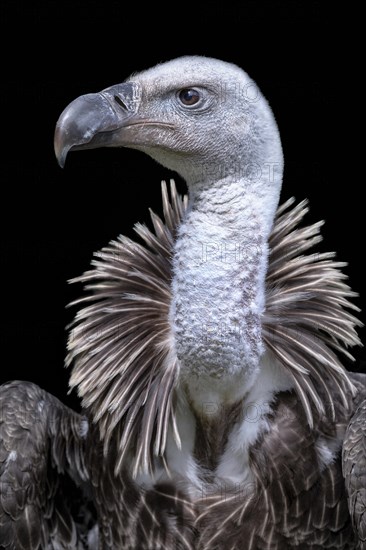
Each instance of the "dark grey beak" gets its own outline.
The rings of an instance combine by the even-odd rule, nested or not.
[[[68,105],[59,118],[55,129],[54,146],[57,159],[61,167],[63,167],[69,150],[86,149],[105,147],[122,146],[120,130],[132,123],[138,111],[141,97],[141,90],[139,84],[132,82],[126,82],[106,89],[99,93],[82,95]]]

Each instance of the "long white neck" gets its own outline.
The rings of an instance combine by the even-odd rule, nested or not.
[[[196,407],[209,407],[207,403],[232,402],[242,397],[253,385],[258,374],[260,359],[264,351],[261,334],[261,318],[265,305],[265,280],[268,258],[268,239],[277,205],[282,175],[282,161],[277,163],[272,161],[262,165],[262,171],[243,178],[240,174],[231,174],[216,181],[196,181],[190,188],[190,208],[179,230],[174,252],[171,319],[176,350],[181,366],[181,379]]]

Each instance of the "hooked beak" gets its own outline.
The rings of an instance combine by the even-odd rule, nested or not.
[[[133,145],[133,137],[123,129],[136,124],[144,124],[143,120],[138,118],[137,115],[141,99],[141,88],[139,84],[132,82],[126,82],[108,88],[99,93],[87,94],[79,97],[69,104],[60,116],[56,125],[54,141],[55,153],[60,167],[64,166],[67,154],[71,150],[89,149],[101,147],[117,147]],[[149,124],[149,120],[144,122]]]

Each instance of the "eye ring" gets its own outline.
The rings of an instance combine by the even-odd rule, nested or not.
[[[201,95],[199,91],[193,88],[183,88],[185,89],[180,90],[178,94],[178,97],[180,101],[183,105],[188,107],[196,105],[200,100],[201,99]]]

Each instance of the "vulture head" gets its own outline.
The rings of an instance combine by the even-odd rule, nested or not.
[[[128,147],[143,151],[166,167],[177,172],[187,183],[191,195],[204,186],[211,185],[214,180],[236,177],[245,180],[248,192],[262,180],[267,197],[268,217],[271,226],[281,184],[283,161],[279,134],[271,109],[254,81],[240,67],[217,59],[187,56],[164,63],[129,78],[124,82],[110,87],[98,93],[83,95],[71,103],[62,113],[56,126],[55,149],[60,165],[64,165],[68,151],[104,147]]]

